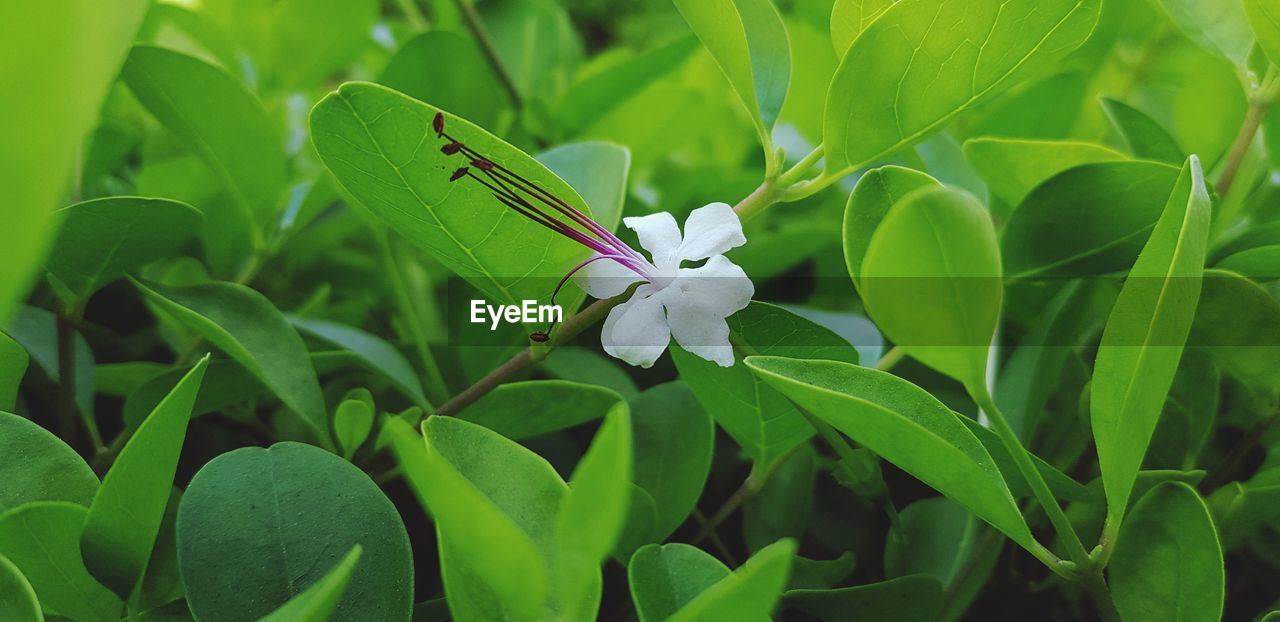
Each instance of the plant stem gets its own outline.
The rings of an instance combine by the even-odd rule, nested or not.
[[[1032,461],[1029,453],[1019,440],[1016,434],[996,405],[992,396],[985,386],[968,387],[971,396],[980,408],[988,415],[995,431],[1013,458],[1019,470],[1030,486],[1036,498],[1046,513],[1059,537],[1066,546],[1069,557],[1082,569],[1086,569],[1092,565],[1092,561],[1078,536],[1043,477]]]
[[[75,419],[78,412],[83,423],[94,454],[104,449],[100,431],[91,413],[81,410],[76,401],[75,364],[75,353],[74,340],[83,309],[80,305],[61,308],[56,314],[56,345],[58,357],[58,374],[59,384],[58,405],[60,429],[63,433],[63,438],[72,443],[75,436]]]
[[[1079,582],[1089,596],[1095,607],[1096,612],[1103,622],[1123,622],[1117,609],[1113,598],[1103,577],[1101,569],[1095,569],[1085,574]]]
[[[447,400],[448,392],[439,367],[429,348],[427,340],[412,304],[403,275],[393,255],[388,231],[384,228],[377,227],[375,232],[380,258],[383,264],[383,270],[389,275],[396,304],[416,349],[423,367],[425,378],[424,388],[430,407]]]
[[[754,468],[752,473],[745,479],[743,483],[719,508],[703,525],[699,532],[688,543],[694,546],[712,534],[721,524],[731,516],[753,495],[763,486],[763,482],[758,482]]]
[[[479,44],[483,53],[506,91],[514,107],[518,110],[523,109],[523,99],[513,78],[502,61],[488,32],[470,0],[454,0],[465,25]]]
[[[887,371],[891,369],[905,358],[905,351],[899,346],[895,346],[883,355],[879,361],[875,364],[874,368],[881,371]]]
[[[768,181],[766,181],[733,208],[738,215],[740,220],[744,222],[754,217],[777,201],[776,185]]]
[[[714,530],[709,533],[708,538],[723,558],[724,562],[731,567],[736,567],[738,564],[734,556],[718,533]],[[699,509],[695,507],[691,514],[701,523],[705,525],[708,519]]]
[[[819,144],[816,148],[803,158],[795,165],[790,169],[785,172],[778,178],[777,182],[780,187],[788,187],[798,182],[817,162],[821,160],[824,154],[824,145]]]
[[[397,0],[397,4],[413,31],[422,31],[427,29],[428,25],[427,21],[417,5],[415,0]]]
[[[1251,103],[1244,121],[1231,149],[1216,187],[1219,198],[1227,196],[1261,124],[1270,106],[1269,102],[1263,101],[1256,101]]]

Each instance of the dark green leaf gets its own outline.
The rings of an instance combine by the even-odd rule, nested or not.
[[[866,622],[931,622],[937,618],[943,597],[942,585],[936,578],[925,575],[908,575],[883,582],[831,590],[793,590],[785,593],[784,606],[796,609],[826,622],[841,622],[848,619],[851,612],[856,612],[858,620]]]
[[[5,484],[0,490],[0,513],[32,501],[67,501],[87,507],[91,503],[99,485],[98,478],[79,455],[54,435],[28,419],[5,412],[0,412],[0,478]]]
[[[1150,117],[1141,111],[1118,100],[1104,97],[1100,101],[1110,121],[1130,151],[1136,158],[1152,160],[1178,165],[1185,160],[1186,155],[1166,130]]]
[[[342,597],[361,555],[362,548],[358,543],[340,562],[321,579],[268,615],[261,618],[258,622],[323,622],[327,621]]]
[[[506,383],[496,388],[459,413],[459,419],[479,424],[513,440],[522,440],[575,426],[602,417],[612,408],[623,401],[620,395],[602,387],[559,380],[541,380]]]

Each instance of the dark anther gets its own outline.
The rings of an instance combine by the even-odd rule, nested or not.
[[[533,342],[540,343],[544,343],[549,341],[549,335],[547,332],[539,331],[530,334],[530,338]]]
[[[469,173],[469,169],[467,167],[463,167],[456,170],[450,177],[450,182],[454,182],[460,179],[465,176]]]
[[[483,171],[492,171],[494,168],[494,164],[488,160],[484,159],[475,159],[472,163],[475,167]]]
[[[442,113],[438,112],[434,115],[432,126],[438,137],[443,134],[444,124],[444,118]]]
[[[441,152],[447,155],[452,155],[458,153],[462,149],[463,145],[458,142],[452,142],[445,145],[441,148]]]

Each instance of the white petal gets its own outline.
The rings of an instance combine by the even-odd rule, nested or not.
[[[681,245],[681,235],[676,220],[669,212],[660,212],[640,217],[626,217],[623,221],[626,226],[636,232],[641,246],[650,252],[653,262],[661,271],[674,270],[678,265],[677,252]]]
[[[602,345],[607,353],[628,363],[646,368],[651,367],[668,346],[671,335],[663,307],[661,291],[655,291],[650,285],[641,285],[629,301],[613,308],[607,316],[602,331]]]
[[[691,303],[687,295],[671,296],[667,303],[668,320],[672,334],[681,347],[695,355],[724,367],[734,366],[735,358],[728,337],[730,332],[725,318],[713,313],[707,313],[705,309]]]
[[[702,267],[680,269],[674,283],[668,287],[680,290],[680,298],[687,304],[699,307],[706,313],[724,318],[746,307],[754,294],[754,286],[743,270],[722,255],[715,255],[707,260]]]
[[[693,211],[685,221],[684,239],[677,254],[680,259],[695,261],[721,254],[746,242],[740,220],[732,208],[724,203],[712,203]]]
[[[611,259],[597,259],[588,264],[576,273],[573,278],[588,294],[597,299],[607,299],[624,293],[632,284],[642,280],[634,271]]]

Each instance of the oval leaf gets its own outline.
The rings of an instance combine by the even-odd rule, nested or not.
[[[118,622],[124,609],[123,602],[95,580],[86,569],[80,553],[80,535],[88,510],[81,506],[65,502],[41,501],[26,504],[0,514],[0,555],[8,558],[30,582],[46,614],[66,617],[79,622]]]
[[[843,224],[843,246],[846,265],[856,287],[860,284],[862,267],[868,246],[875,231],[893,206],[912,191],[925,187],[940,186],[938,181],[924,173],[911,169],[894,166],[886,166],[868,172],[860,178],[846,205]]]
[[[45,622],[36,594],[26,578],[16,566],[4,556],[0,554],[0,619],[8,620],[12,622]]]
[[[99,486],[99,479],[81,457],[61,440],[37,424],[23,417],[0,411],[0,481],[6,482],[0,489],[0,513],[32,501],[65,501],[88,507]]]

